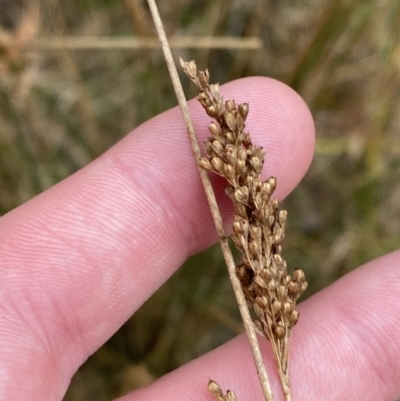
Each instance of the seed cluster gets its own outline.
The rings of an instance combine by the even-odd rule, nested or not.
[[[271,198],[276,187],[276,177],[271,177],[261,182],[260,175],[264,161],[265,150],[252,144],[249,133],[245,132],[245,123],[249,110],[249,105],[245,103],[236,104],[233,100],[224,101],[220,94],[218,84],[210,84],[208,70],[198,71],[195,62],[181,62],[185,72],[201,91],[197,98],[208,114],[214,120],[209,127],[210,136],[204,145],[208,157],[199,160],[199,167],[214,172],[225,178],[229,184],[224,191],[232,199],[235,209],[232,239],[242,255],[237,271],[248,305],[255,313],[256,317],[254,321],[257,331],[270,341],[281,374],[288,380],[288,347],[291,330],[298,320],[299,314],[295,308],[296,301],[308,286],[302,270],[294,270],[292,275],[288,274],[286,262],[282,256],[282,243],[284,239],[287,214],[286,210],[280,210],[278,200]]]

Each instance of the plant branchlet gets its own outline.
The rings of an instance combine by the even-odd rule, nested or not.
[[[276,177],[270,177],[263,182],[260,177],[264,162],[265,150],[252,144],[250,134],[245,131],[245,123],[250,107],[246,102],[238,104],[231,100],[224,101],[220,94],[219,84],[210,84],[208,70],[198,71],[194,61],[186,62],[181,61],[182,69],[200,91],[198,99],[208,115],[214,119],[209,128],[210,136],[205,143],[205,149],[207,156],[197,161],[202,169],[213,172],[225,178],[228,184],[225,191],[234,204],[235,210],[232,239],[241,254],[241,260],[236,270],[249,308],[254,311],[255,317],[253,321],[257,332],[270,341],[278,369],[285,400],[290,400],[290,389],[288,365],[289,341],[292,329],[298,320],[299,314],[295,308],[297,300],[307,287],[303,270],[295,269],[292,275],[288,274],[286,262],[282,255],[282,243],[284,239],[287,211],[279,209],[279,200],[272,198],[276,186]],[[220,393],[218,400],[226,399]]]

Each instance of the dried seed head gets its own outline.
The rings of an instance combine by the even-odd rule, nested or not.
[[[292,276],[288,274],[286,262],[281,255],[287,219],[287,212],[279,209],[279,201],[272,198],[276,185],[276,177],[270,177],[263,182],[260,177],[264,162],[265,150],[252,144],[249,133],[244,132],[246,119],[249,111],[249,105],[245,103],[236,104],[233,100],[224,101],[220,94],[219,84],[209,84],[209,75],[207,70],[198,72],[194,62],[185,63],[181,61],[183,67],[188,76],[201,90],[198,98],[208,115],[216,120],[209,125],[210,137],[205,144],[205,149],[209,159],[200,159],[199,164],[202,168],[212,171],[224,177],[229,182],[225,192],[233,200],[235,211],[232,239],[241,254],[241,263],[237,268],[237,275],[241,283],[247,304],[254,310],[259,318],[254,321],[255,329],[273,344],[275,356],[284,372],[287,372],[289,330],[296,324],[299,315],[295,308],[295,302],[307,286],[304,274],[301,270],[295,270]],[[215,391],[219,401],[235,401],[234,393],[228,391],[225,396],[219,386]]]
[[[210,379],[208,383],[208,390],[215,395],[220,396],[218,395],[222,396],[223,394],[222,388],[220,386],[216,381]]]

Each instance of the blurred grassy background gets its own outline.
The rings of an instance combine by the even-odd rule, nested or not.
[[[240,77],[259,74],[274,77],[285,82],[301,94],[308,104],[316,121],[317,149],[313,165],[302,183],[284,203],[290,215],[285,251],[289,266],[305,269],[310,285],[308,296],[362,263],[396,249],[400,239],[399,129],[400,125],[400,2],[388,0],[249,0],[245,1],[211,0],[170,0],[159,5],[169,36],[189,39],[189,46],[173,51],[186,59],[195,58],[200,66],[208,66],[214,79],[222,83]],[[138,0],[92,0],[48,1],[0,0],[0,185],[1,189],[0,210],[3,214],[54,184],[91,161],[143,121],[175,105],[176,101],[160,50],[136,41],[155,34],[146,3]],[[219,248],[213,248],[191,259],[115,335],[109,342],[90,358],[74,377],[65,401],[95,400],[105,401],[145,384],[236,335],[242,329]],[[221,36],[231,40],[231,48],[193,48],[197,41],[191,37]],[[106,37],[129,39],[128,47],[108,44]],[[244,38],[251,38],[257,49],[239,45]],[[196,91],[185,81],[187,93],[194,95]],[[89,48],[77,49],[83,38]],[[69,38],[69,48],[59,39]]]

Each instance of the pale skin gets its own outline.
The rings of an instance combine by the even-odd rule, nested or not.
[[[114,333],[189,256],[211,245],[217,240],[179,110],[175,108],[145,123],[95,161],[69,178],[4,216],[0,220],[0,400],[58,401],[62,399],[73,375],[80,365]],[[400,399],[400,269],[400,252],[395,252],[361,267],[299,305],[300,321],[294,330],[291,353],[292,398],[297,401],[325,400],[386,401]],[[265,174],[276,176],[278,181],[277,195],[281,200],[292,191],[305,173],[311,161],[314,148],[314,127],[309,111],[299,96],[281,83],[265,78],[248,78],[222,86],[223,97],[251,103],[247,126],[255,142],[267,148]],[[244,335],[239,337],[166,376],[150,386],[122,397],[120,401],[186,401],[213,400],[206,388],[209,377],[217,380],[224,389],[234,389],[240,401],[262,399],[249,348]],[[200,142],[205,139],[210,119],[193,100],[190,106]],[[233,212],[221,189],[218,193],[223,216],[228,225]],[[274,372],[271,354],[266,343],[262,347],[269,372]],[[279,385],[275,375],[270,373],[274,393],[279,393]]]

